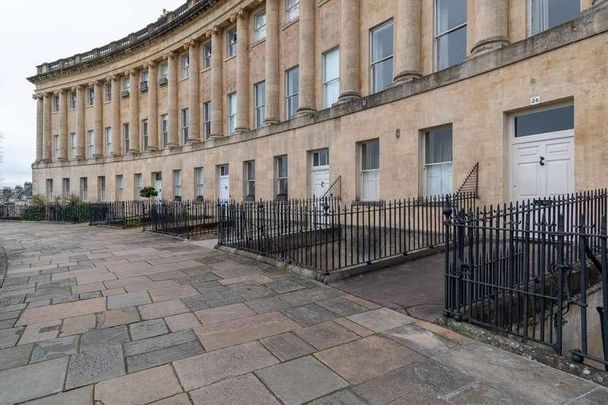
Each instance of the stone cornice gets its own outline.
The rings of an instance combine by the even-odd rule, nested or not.
[[[150,41],[174,30],[182,24],[200,15],[223,0],[196,0],[189,1],[173,11],[166,14],[154,23],[150,24],[145,28],[119,40],[87,52],[37,66],[37,74],[28,78],[30,82],[36,84],[52,78],[93,66],[113,59],[133,50],[141,47]]]

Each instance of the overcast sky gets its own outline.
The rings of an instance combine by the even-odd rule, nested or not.
[[[183,4],[184,0],[0,0],[0,61],[0,133],[4,135],[0,143],[4,156],[0,166],[0,185],[15,185],[31,180],[31,164],[35,159],[35,102],[32,98],[34,87],[25,78],[35,74],[35,66],[86,51],[118,39],[142,28],[154,21],[161,15],[163,9],[172,10]]]

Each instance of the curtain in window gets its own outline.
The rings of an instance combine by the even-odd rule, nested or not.
[[[453,186],[452,185],[453,174],[452,165],[453,156],[452,143],[452,128],[444,128],[431,131],[426,134],[425,141],[425,195],[442,195],[452,193]]]
[[[362,170],[372,170],[379,169],[379,141],[371,141],[373,142],[368,142],[361,145],[362,157]]]
[[[549,22],[549,0],[531,0],[531,29],[533,35],[541,32],[547,29]]]

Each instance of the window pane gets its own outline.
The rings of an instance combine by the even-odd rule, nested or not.
[[[574,129],[574,106],[567,106],[559,108],[519,116],[515,118],[515,136],[519,137],[565,130]]]
[[[372,170],[379,169],[379,141],[375,140],[362,144],[362,170]]]
[[[295,68],[288,71],[287,91],[288,95],[292,95],[297,94],[299,86],[299,68]]]
[[[373,91],[377,92],[385,89],[391,85],[393,81],[393,59],[391,58],[382,62],[376,63],[373,67],[372,71],[373,79]]]
[[[451,162],[453,158],[452,155],[452,128],[443,128],[430,131],[426,134],[425,141],[425,163],[430,164],[446,162]]]
[[[392,22],[391,22],[383,26],[375,29],[372,34],[372,64],[380,60],[384,59],[393,55],[393,26]]]
[[[325,62],[324,66],[325,70],[325,76],[324,81],[327,82],[339,78],[339,50],[336,49],[332,51],[325,54]]]
[[[263,106],[265,103],[265,82],[261,82],[257,84],[256,85],[256,107]]]
[[[466,56],[466,45],[467,37],[466,26],[447,34],[443,35],[437,39],[437,69],[440,70],[445,69],[449,67],[463,62]]]
[[[578,1],[568,0],[531,0],[531,21],[532,25],[531,30],[533,35],[543,31],[554,27],[576,18],[580,13],[580,4]]]
[[[437,30],[436,34],[439,34],[464,23],[467,21],[467,0],[437,0],[436,9],[437,20],[436,25]]]

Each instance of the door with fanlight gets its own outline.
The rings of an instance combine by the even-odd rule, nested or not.
[[[218,167],[218,199],[223,202],[229,201],[230,197],[229,171],[229,165],[222,165]]]
[[[574,109],[572,105],[561,107],[535,110],[514,117],[514,135],[512,139],[512,168],[511,172],[512,190],[512,198],[516,200],[533,199],[566,194],[574,192]]]
[[[311,153],[311,193],[313,198],[320,198],[326,195],[329,190],[330,185],[329,162],[329,149],[322,149]]]

